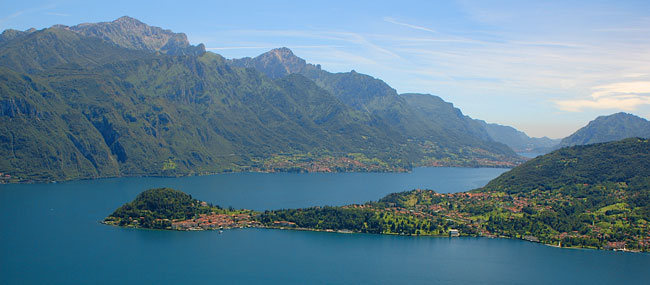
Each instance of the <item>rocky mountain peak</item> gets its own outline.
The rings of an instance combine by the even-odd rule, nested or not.
[[[127,16],[123,16],[113,21],[113,23],[122,23],[126,24],[143,25],[147,25],[134,18]]]
[[[273,55],[277,57],[279,59],[292,59],[296,58],[303,61],[305,61],[295,55],[289,48],[286,47],[283,47],[279,48],[273,49],[266,53],[259,56],[260,57],[266,55]]]
[[[238,59],[233,59],[229,61],[232,65],[249,68],[253,68],[264,73],[269,77],[274,79],[281,78],[289,74],[300,73],[308,69],[320,69],[319,65],[308,64],[305,60],[297,56],[288,47],[282,47],[280,48],[273,49],[254,58],[249,57]]]
[[[170,30],[148,25],[134,18],[127,16],[123,16],[111,22],[89,23],[85,23],[66,28],[85,36],[98,37],[125,48],[158,52],[175,55],[199,55],[205,52],[205,47],[201,44],[197,46],[191,46],[185,33],[175,33]]]

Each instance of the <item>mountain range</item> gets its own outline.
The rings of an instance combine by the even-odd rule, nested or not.
[[[552,139],[547,137],[537,138],[528,137],[524,132],[519,131],[512,127],[495,124],[487,123],[481,120],[477,120],[485,129],[492,140],[506,144],[515,151],[519,153],[523,153],[527,152],[544,154],[560,148],[577,145],[584,145],[607,142],[611,142],[633,137],[650,138],[650,122],[645,119],[629,113],[620,112],[614,114],[598,117],[579,130],[568,136],[562,139]]]
[[[265,55],[264,65],[255,66],[252,59],[230,60],[206,51],[202,45],[191,46],[185,35],[150,26],[127,16],[112,22],[66,26],[57,25],[47,29],[22,31],[6,30],[0,36],[0,158],[0,172],[20,181],[40,181],[139,175],[180,175],[248,170],[259,171],[392,171],[421,165],[476,166],[511,166],[523,161],[507,146],[490,139],[480,125],[437,97],[417,95],[402,96],[382,81],[359,73],[329,73],[294,56],[288,60],[281,53],[293,55],[289,49],[274,50]]]
[[[205,50],[203,44],[191,45],[184,34],[150,26],[130,17],[122,17],[112,22],[88,23],[71,26],[56,25],[42,30],[5,30],[0,36],[0,170],[4,181],[42,181],[141,175],[181,175],[238,171],[400,171],[416,166],[513,166],[525,161],[513,151],[534,151],[547,148],[556,142],[547,138],[530,138],[513,128],[491,124],[468,117],[450,103],[431,94],[401,94],[380,79],[356,72],[331,73],[298,57],[288,48],[275,49],[253,58],[229,59]]]
[[[478,137],[482,140],[500,142],[517,152],[537,152],[544,153],[550,151],[560,140],[545,138],[531,138],[524,133],[508,126],[487,123],[481,120],[472,121],[469,117],[462,115],[461,111],[437,96],[429,94],[399,94],[392,88],[382,81],[354,71],[341,73],[332,73],[322,70],[320,65],[309,64],[304,60],[294,55],[289,48],[278,48],[265,53],[254,58],[230,59],[229,63],[236,66],[250,68],[260,71],[272,78],[277,78],[296,73],[301,74],[311,79],[323,88],[334,94],[349,105],[357,109],[366,110],[380,115],[412,136],[421,137],[429,134],[443,132],[451,135],[455,139],[463,139],[458,132]],[[411,114],[414,110],[418,115]],[[454,117],[458,120],[449,120]]]

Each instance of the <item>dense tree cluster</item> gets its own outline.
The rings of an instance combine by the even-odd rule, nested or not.
[[[122,226],[131,224],[137,222],[139,227],[150,228],[166,228],[171,226],[171,221],[177,219],[181,220],[188,219],[220,209],[218,206],[204,204],[187,194],[180,191],[168,188],[149,189],[141,193],[131,202],[125,204],[114,211],[106,220],[119,221],[118,224]]]
[[[529,192],[535,190],[552,190],[573,185],[584,184],[592,184],[608,182],[625,182],[643,184],[642,178],[650,176],[650,140],[639,138],[630,138],[621,141],[563,148],[543,156],[531,160],[505,173],[488,183],[482,190],[486,191],[491,190],[504,191],[508,193]]]

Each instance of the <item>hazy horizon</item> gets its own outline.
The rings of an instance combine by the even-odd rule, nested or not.
[[[451,103],[473,118],[515,127],[531,136],[559,138],[567,136],[597,117],[623,111],[646,118],[650,116],[650,3],[642,1],[627,1],[612,3],[605,1],[554,1],[543,3],[527,3],[500,1],[452,1],[441,3],[402,2],[398,3],[352,2],[337,1],[320,4],[287,1],[281,2],[213,3],[205,0],[182,6],[172,2],[118,2],[92,3],[75,1],[27,1],[0,4],[0,29],[41,29],[57,24],[73,25],[81,23],[111,21],[127,14],[150,25],[185,33],[192,44],[204,43],[208,50],[230,58],[253,57],[271,49],[285,46],[293,50],[296,55],[331,72],[345,72],[355,70],[383,80],[401,93],[428,93],[436,95]]]

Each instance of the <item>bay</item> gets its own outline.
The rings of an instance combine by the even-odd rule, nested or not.
[[[417,188],[428,188],[443,192],[457,192],[476,188],[502,173],[505,169],[419,168],[410,173],[276,174],[247,173],[177,178],[123,178],[80,181],[52,184],[0,185],[0,284],[122,284],[153,283],[172,284],[196,282],[205,283],[249,283],[283,284],[290,283],[345,284],[368,283],[530,284],[567,283],[642,283],[650,278],[650,255],[603,251],[558,249],[538,244],[509,239],[410,237],[253,229],[240,229],[217,232],[184,232],[126,229],[97,223],[120,205],[133,199],[139,192],[152,187],[172,187],[190,193],[196,198],[224,206],[257,210],[357,203],[378,199],[389,193]]]

